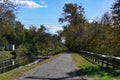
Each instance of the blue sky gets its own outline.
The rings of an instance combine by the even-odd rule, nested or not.
[[[65,3],[77,3],[78,5],[82,5],[85,9],[85,16],[89,19],[93,20],[97,18],[97,17],[100,18],[102,14],[103,14],[107,11],[110,11],[110,9],[114,1],[114,0],[12,0],[10,1],[14,1],[15,4],[15,1],[16,1],[16,4],[20,4],[21,6],[19,10],[16,12],[18,12],[17,15],[17,20],[21,21],[25,26],[27,28],[32,24],[37,26],[42,25],[40,24],[46,25],[49,30],[49,32],[55,33],[54,32],[57,30],[62,29],[61,25],[58,21],[58,19],[61,15],[63,9],[62,9]]]

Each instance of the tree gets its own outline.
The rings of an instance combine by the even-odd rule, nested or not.
[[[107,12],[102,16],[101,21],[102,25],[105,26],[110,26],[111,25],[113,20],[112,19],[112,14],[108,12]]]
[[[67,22],[71,24],[72,25],[76,25],[80,22],[81,23],[85,23],[86,21],[85,17],[84,16],[84,8],[81,6],[76,5],[78,4],[68,3],[70,4],[65,4],[63,8],[62,18],[59,18],[59,22],[64,23],[62,22]]]
[[[114,25],[120,25],[120,0],[117,0],[112,7],[112,12],[114,21]]]
[[[17,6],[9,1],[10,0],[4,0],[4,2],[2,3],[0,3],[0,33],[1,43],[2,41],[3,43],[6,38],[6,42],[10,43],[14,43],[13,38],[15,37],[10,35],[14,34],[13,28],[15,21],[15,12],[17,8]],[[5,36],[5,39],[4,38]]]
[[[59,22],[68,22],[68,23],[67,27],[64,28],[63,33],[64,34],[62,34],[65,39],[65,45],[67,46],[69,50],[76,51],[82,49],[84,49],[86,45],[83,45],[87,39],[86,40],[85,26],[87,23],[87,21],[84,15],[84,8],[81,6],[76,5],[78,4],[68,3],[70,4],[65,4],[63,8],[62,18],[59,18]]]
[[[15,32],[15,42],[16,46],[17,46],[24,43],[25,39],[25,30],[24,26],[20,21],[16,21],[15,24],[14,28]]]
[[[114,32],[113,30],[112,36],[114,36],[114,38],[113,42],[115,47],[114,46],[114,51],[116,55],[120,55],[120,54],[118,54],[120,50],[120,0],[117,0],[112,7],[112,11],[114,24],[113,23],[114,27]]]

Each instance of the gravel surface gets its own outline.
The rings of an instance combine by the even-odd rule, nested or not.
[[[85,77],[80,76],[80,77],[75,74],[75,65],[73,61],[72,60],[71,54],[63,53],[61,56],[56,59],[55,59],[52,61],[39,67],[34,69],[27,72],[26,72],[24,76],[17,79],[15,80],[70,80],[68,79],[75,80],[73,79],[77,80],[75,79],[80,80],[89,80],[84,78],[87,78],[84,76]]]

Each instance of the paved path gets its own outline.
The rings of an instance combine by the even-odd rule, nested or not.
[[[82,79],[74,73],[75,69],[75,67],[71,57],[71,54],[63,53],[61,56],[54,60],[46,64],[34,69],[29,71],[25,73],[25,76],[21,77],[18,79],[16,80],[66,80],[71,79],[71,80],[75,79],[80,80],[85,80],[87,79]]]

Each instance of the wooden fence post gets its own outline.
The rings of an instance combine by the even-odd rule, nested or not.
[[[2,64],[3,72],[5,71],[4,67],[5,65],[5,61],[3,61],[3,66]]]
[[[81,51],[82,55],[83,55],[88,59],[88,58],[92,61],[98,63],[99,64],[100,62],[103,67],[105,63],[106,68],[107,67],[111,67],[109,68],[115,69],[119,68],[120,70],[120,57],[109,56],[105,55],[97,54],[90,52],[85,51]],[[84,53],[85,54],[83,54],[83,53]]]
[[[116,63],[115,58],[112,58],[112,69],[115,70],[116,66],[115,67]]]

